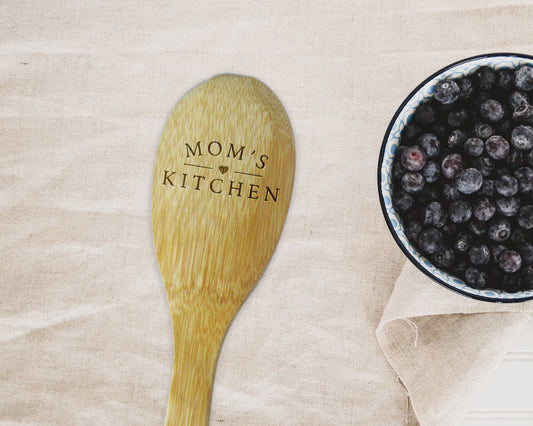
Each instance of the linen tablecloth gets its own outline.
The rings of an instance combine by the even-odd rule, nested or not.
[[[433,283],[409,264],[391,237],[382,216],[377,195],[377,159],[384,132],[397,107],[420,81],[448,63],[480,53],[502,51],[533,53],[531,30],[532,2],[520,1],[330,1],[258,2],[237,1],[61,1],[37,2],[4,0],[0,5],[0,224],[0,424],[163,425],[170,382],[173,342],[169,311],[153,248],[150,214],[152,174],[158,142],[169,112],[184,93],[210,76],[228,72],[254,76],[268,85],[282,101],[292,122],[296,143],[296,174],[292,202],[279,245],[263,277],[235,319],[221,351],[212,402],[211,423],[239,425],[408,425],[454,425],[462,419],[474,394],[482,387],[510,342],[528,322],[531,304],[501,306],[469,300]]]

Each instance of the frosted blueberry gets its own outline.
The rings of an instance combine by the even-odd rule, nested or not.
[[[482,103],[480,107],[480,111],[484,119],[488,121],[493,123],[497,122],[503,118],[504,114],[504,110],[502,105],[496,100],[492,99],[488,99]]]
[[[476,219],[483,221],[488,221],[493,217],[496,212],[496,206],[494,202],[487,197],[483,197],[477,201],[474,205],[473,209],[473,213]]]
[[[418,239],[418,245],[422,251],[428,254],[432,254],[438,251],[443,247],[443,237],[442,233],[438,230],[434,228],[428,228],[419,233]]]
[[[472,210],[471,206],[469,202],[464,200],[457,200],[452,202],[449,206],[448,210],[448,214],[451,221],[455,223],[465,223],[471,218],[472,214]]]
[[[421,172],[423,175],[427,183],[432,183],[436,182],[441,175],[441,171],[440,167],[437,162],[433,161],[429,161],[422,170]]]
[[[461,90],[456,82],[452,80],[440,80],[435,86],[434,92],[434,96],[436,100],[443,104],[450,104],[455,102],[459,98]]]
[[[402,189],[407,192],[413,194],[421,192],[424,186],[425,182],[423,175],[419,172],[409,172],[404,174],[402,178],[401,183]]]
[[[488,283],[488,277],[487,273],[477,268],[473,267],[468,267],[465,272],[465,280],[468,285],[473,288],[480,289],[485,287]]]
[[[529,167],[525,166],[523,167],[517,168],[514,172],[515,177],[517,178],[519,185],[519,189],[521,193],[530,193],[533,189],[533,170]]]
[[[479,156],[483,153],[485,145],[483,140],[477,137],[472,137],[467,139],[463,145],[463,148],[466,153],[467,154],[474,157],[478,157]]]
[[[417,146],[409,146],[404,149],[401,154],[400,158],[402,166],[407,170],[412,171],[417,171],[421,170],[424,166],[426,162],[426,154]]]
[[[517,217],[517,221],[519,225],[520,226],[525,229],[533,229],[533,206],[531,205],[526,205],[522,207],[518,210]]]
[[[471,248],[469,252],[469,258],[472,264],[479,266],[485,265],[489,262],[490,258],[490,251],[487,245],[477,242]]]
[[[424,224],[427,225],[434,226],[438,228],[442,227],[446,222],[447,218],[447,214],[445,208],[441,203],[437,201],[432,201],[434,202],[429,203],[424,210]]]
[[[513,81],[517,89],[521,90],[528,91],[533,89],[533,67],[526,65],[524,65],[517,68],[514,73],[513,77]]]
[[[450,179],[455,178],[459,173],[463,171],[465,167],[461,155],[456,153],[452,153],[444,157],[444,158],[441,164],[441,169],[444,176]]]
[[[455,256],[453,250],[448,247],[444,247],[439,250],[433,254],[432,259],[434,265],[440,268],[450,268],[453,264]]]
[[[501,217],[497,217],[492,219],[489,223],[487,233],[488,238],[494,241],[498,242],[502,242],[510,238],[511,232],[511,226],[509,222],[505,219]]]
[[[438,156],[440,152],[441,145],[439,140],[435,134],[429,133],[425,133],[417,139],[417,144],[425,153],[427,158],[434,158]]]
[[[519,253],[515,251],[511,250],[503,251],[499,257],[499,265],[502,270],[507,273],[512,273],[517,272],[520,268],[522,264],[522,259]]]
[[[499,214],[506,217],[511,217],[517,214],[521,204],[519,197],[510,196],[512,197],[501,197],[496,200],[496,207]]]
[[[503,137],[499,135],[493,135],[488,138],[485,143],[485,147],[486,151],[493,159],[498,160],[502,160],[506,158],[509,153],[510,146],[507,140]]]
[[[464,194],[471,194],[477,191],[481,188],[483,182],[483,178],[482,173],[478,170],[474,168],[468,168],[457,175],[456,182],[458,190]]]
[[[519,150],[530,150],[533,146],[533,128],[529,126],[523,125],[519,125],[513,129],[511,136],[511,142],[514,147]]]
[[[512,196],[518,193],[519,187],[518,180],[514,177],[508,174],[502,174],[495,182],[495,186],[496,192],[506,197]]]

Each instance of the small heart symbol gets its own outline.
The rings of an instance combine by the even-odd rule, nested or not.
[[[221,173],[221,174],[225,174],[228,170],[228,167],[226,166],[221,166],[220,165],[219,170]]]

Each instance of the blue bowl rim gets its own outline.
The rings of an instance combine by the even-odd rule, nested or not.
[[[465,58],[452,63],[438,70],[425,79],[414,89],[410,92],[398,108],[390,121],[384,136],[379,156],[377,172],[379,200],[383,215],[390,232],[397,244],[410,261],[421,271],[427,276],[438,283],[451,290],[474,299],[495,303],[518,303],[533,299],[533,295],[520,298],[509,298],[487,297],[477,294],[469,293],[447,283],[434,275],[429,271],[421,266],[417,259],[413,257],[398,237],[389,217],[386,212],[385,201],[381,190],[382,184],[382,178],[381,167],[384,157],[387,143],[389,135],[398,117],[411,98],[425,85],[430,81],[450,69],[466,63],[485,58],[500,57],[514,57],[526,59],[533,61],[533,56],[519,53],[489,53],[477,55]]]

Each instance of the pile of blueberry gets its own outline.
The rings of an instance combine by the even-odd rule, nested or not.
[[[499,289],[512,292],[533,288],[533,67],[525,65],[514,69],[507,68],[496,70],[488,66],[479,67],[463,78],[441,80],[436,84],[433,97],[418,107],[402,131],[392,170],[393,182],[393,205],[401,217],[408,239],[439,268],[464,280],[470,287]]]

